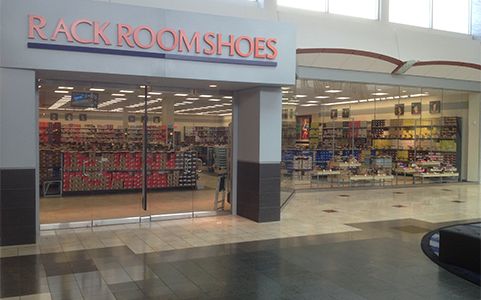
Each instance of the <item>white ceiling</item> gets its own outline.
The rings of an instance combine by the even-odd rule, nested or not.
[[[376,57],[376,54],[372,53],[372,57],[353,51],[353,53],[325,53],[321,48],[319,53],[297,53],[297,62],[298,66],[325,68],[336,69],[374,72],[391,74],[399,65],[393,62],[397,59],[392,58],[393,61]],[[450,64],[445,64],[415,65],[410,68],[405,74],[412,75],[441,78],[481,82],[481,68],[458,65],[454,65]]]

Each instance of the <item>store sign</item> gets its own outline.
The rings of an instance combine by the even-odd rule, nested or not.
[[[28,15],[28,48],[119,55],[159,58],[165,59],[262,66],[276,67],[279,51],[277,47],[278,40],[273,37],[250,36],[246,35],[223,34],[218,32],[197,32],[189,33],[181,28],[153,28],[147,25],[133,26],[122,23],[114,24],[108,21],[98,21],[86,19],[78,19],[68,23],[62,18],[54,21],[54,27],[46,17],[39,15]]]

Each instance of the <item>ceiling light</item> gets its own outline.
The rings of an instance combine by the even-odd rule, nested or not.
[[[210,84],[209,87],[212,88],[217,88],[217,85],[215,84]]]
[[[55,90],[54,93],[65,94],[71,93],[69,91],[63,90]]]
[[[185,101],[181,103],[188,104],[192,104],[195,102],[189,101]]]
[[[183,97],[189,96],[187,95],[189,94],[181,93],[178,93],[174,94],[174,96]]]
[[[75,87],[65,86],[59,86],[58,89],[73,90],[74,88]]]
[[[402,90],[402,93],[406,93],[406,90]]]
[[[313,101],[307,101],[307,103],[319,103],[319,101],[311,100]]]
[[[289,87],[281,87],[282,90],[288,90],[291,88]]]
[[[296,98],[304,98],[308,96],[306,95],[301,95],[303,94],[299,95],[295,95]]]
[[[140,85],[140,89],[141,87],[142,89],[146,87],[145,85]]]
[[[390,93],[382,92],[375,92],[377,93],[372,93],[372,95],[377,96],[389,95],[388,94]]]
[[[378,91],[382,91],[383,90],[379,88],[375,89]]]
[[[289,91],[285,91],[286,90],[282,91],[283,94],[287,94],[291,92]]]
[[[212,98],[208,100],[212,102],[218,102],[222,100],[220,99]]]
[[[114,98],[114,100],[124,101],[128,99],[126,98]]]
[[[317,104],[303,104],[299,106],[305,107],[318,106]]]
[[[331,97],[329,96],[324,96],[320,95],[322,96],[317,96],[314,98],[321,99],[326,99]]]
[[[224,99],[233,99],[233,96],[223,96]]]
[[[359,100],[360,103],[367,102],[369,101],[366,99],[362,99],[364,100]]]
[[[134,93],[134,91],[130,90],[120,90],[120,93]]]
[[[210,95],[202,94],[204,95],[200,95],[199,97],[204,98],[209,98],[213,96],[214,95]]]
[[[145,95],[138,95],[139,98],[145,98]],[[151,98],[151,96],[147,95],[147,98]]]
[[[199,100],[199,98],[197,97],[189,97],[185,99],[191,101]]]
[[[115,96],[122,97],[126,95],[124,94],[118,93],[114,93],[110,95]]]
[[[327,90],[324,92],[329,93],[340,93],[343,91],[341,90],[331,89],[333,90]]]
[[[88,90],[93,91],[103,92],[106,90],[102,88],[91,88]]]
[[[357,103],[358,103],[358,100],[354,100],[350,101],[336,102],[327,103],[321,105],[327,106],[338,105],[348,104]]]
[[[328,85],[326,85],[325,88],[328,89],[331,87]]]
[[[162,95],[162,93],[160,92],[148,92],[148,94],[153,95]]]
[[[42,86],[40,85],[38,85],[38,89],[42,88]]]
[[[335,99],[342,100],[347,100],[351,98],[349,97],[338,97]]]

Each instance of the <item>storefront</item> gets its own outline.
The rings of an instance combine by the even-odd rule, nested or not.
[[[299,80],[296,89],[290,88],[283,89],[283,154],[282,160],[283,188],[292,190],[305,189],[332,189],[362,187],[381,187],[412,186],[420,184],[467,181],[468,169],[476,168],[476,164],[468,165],[468,150],[476,142],[467,139],[470,130],[477,134],[475,127],[470,126],[469,108],[473,109],[479,95],[470,91],[346,82],[310,80]]]
[[[2,214],[1,245],[35,242],[43,207],[51,207],[50,215],[58,215],[69,201],[74,203],[72,212],[62,211],[67,218],[51,221],[57,223],[88,222],[92,225],[106,223],[105,219],[151,220],[153,216],[164,215],[208,213],[215,210],[215,196],[211,189],[207,196],[209,205],[196,198],[205,186],[216,188],[218,175],[224,173],[229,196],[223,209],[259,222],[279,220],[281,124],[281,86],[295,84],[295,52],[294,31],[290,26],[282,24],[104,3],[59,1],[44,2],[21,1],[1,2],[1,18],[0,161],[2,200],[0,209]],[[211,103],[209,110],[190,118],[186,113],[196,108],[197,102]],[[216,151],[218,160],[207,165],[208,158],[199,159],[203,152]],[[178,196],[167,193],[189,193],[187,204],[185,195],[174,205],[161,205]],[[44,198],[56,190],[62,193],[61,198]],[[212,178],[205,178],[197,169],[215,174]],[[110,198],[109,203],[99,204],[95,199]],[[208,145],[224,146],[219,148],[208,150]],[[211,132],[205,136],[201,128]]]

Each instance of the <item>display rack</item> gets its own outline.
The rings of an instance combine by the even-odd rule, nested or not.
[[[99,154],[90,152],[66,152],[62,153],[63,161],[63,193],[67,194],[72,192],[113,191],[140,190],[142,183],[142,152],[104,152]],[[196,165],[195,160],[196,156],[195,152],[152,152],[147,155],[148,172],[147,183],[147,188],[152,189],[193,188],[196,186]]]
[[[461,163],[461,117],[443,117],[427,119],[398,119],[386,120],[330,122],[318,124],[320,138],[318,148],[310,151],[295,149],[283,149],[282,156],[283,165],[286,174],[295,173],[294,158],[300,155],[313,157],[315,175],[320,178],[329,171],[340,170],[341,176],[350,182],[357,181],[385,182],[393,179],[392,173],[406,177],[420,174],[419,178],[433,178],[437,175],[451,177],[458,175]],[[355,161],[359,164],[359,168],[342,168],[343,164],[348,165],[347,161]],[[422,161],[435,161],[439,168],[434,168],[423,165]],[[369,180],[363,176],[373,176]]]

